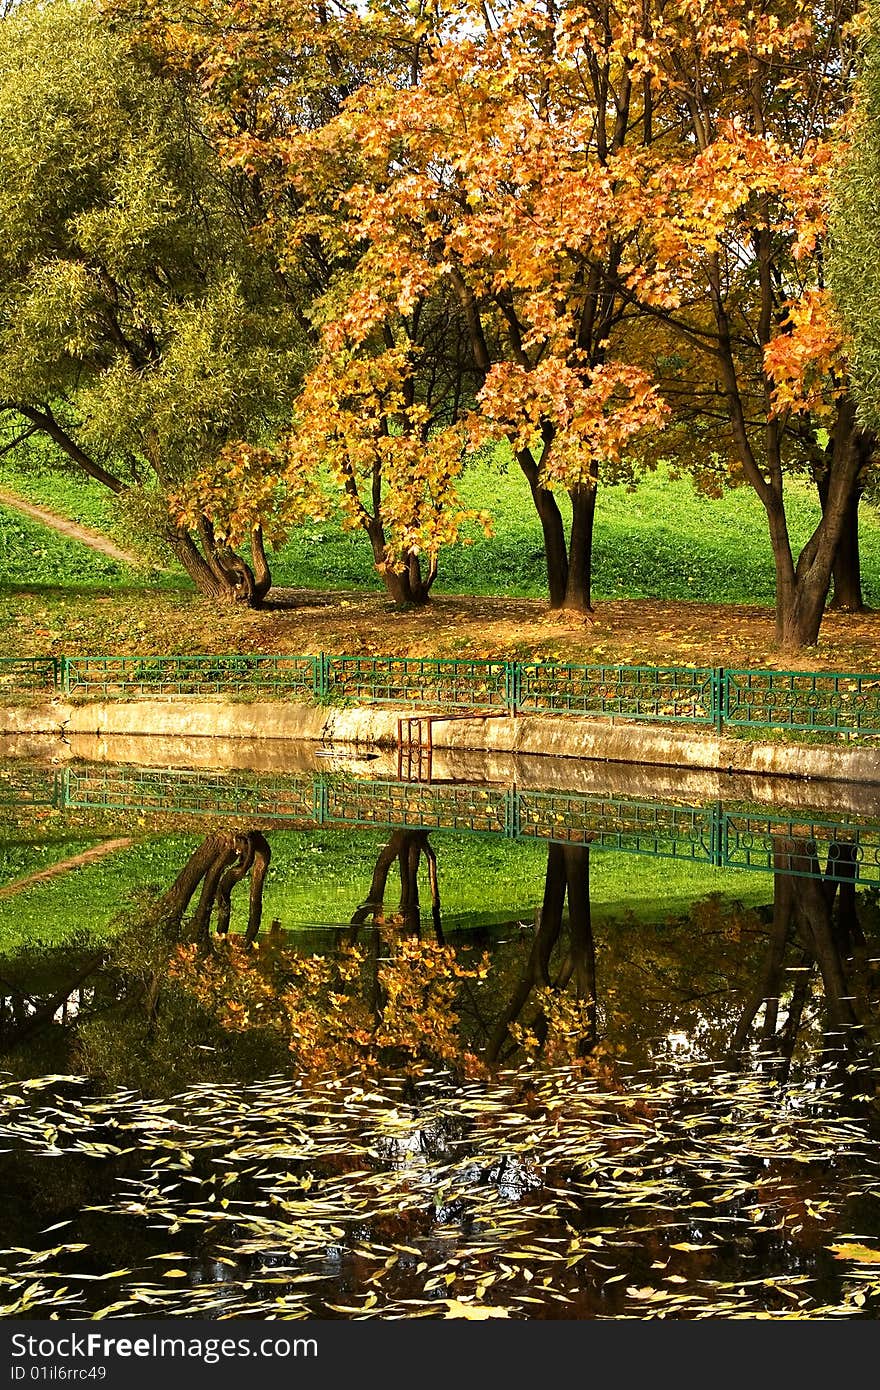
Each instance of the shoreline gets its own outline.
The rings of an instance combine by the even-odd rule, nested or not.
[[[781,781],[843,783],[880,788],[880,746],[835,745],[753,741],[716,734],[710,730],[603,720],[575,715],[505,715],[453,717],[435,709],[348,707],[293,703],[237,702],[222,698],[170,699],[76,704],[55,700],[40,705],[0,707],[0,737],[51,739],[67,746],[83,740],[92,748],[89,759],[103,760],[101,742],[123,739],[135,749],[137,740],[168,741],[168,753],[176,751],[205,765],[204,753],[231,742],[269,748],[273,745],[340,747],[362,752],[398,753],[398,722],[432,719],[432,759],[478,755],[622,765],[648,768],[772,779],[779,786]]]

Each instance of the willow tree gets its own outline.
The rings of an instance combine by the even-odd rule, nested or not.
[[[201,109],[190,83],[163,78],[87,0],[18,5],[0,20],[0,222],[0,409],[19,438],[37,430],[53,441],[65,461],[115,493],[127,495],[131,514],[165,541],[202,593],[220,599],[257,604],[271,585],[262,529],[292,512],[282,485],[267,472],[265,447],[288,412],[302,373],[301,287],[282,280],[249,235],[254,216],[249,183],[222,164],[204,132]],[[211,515],[185,501],[189,479],[206,471],[216,481]],[[235,548],[249,542],[251,563]]]

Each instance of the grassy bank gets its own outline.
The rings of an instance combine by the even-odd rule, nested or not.
[[[593,624],[576,615],[549,614],[543,599],[543,559],[536,517],[517,475],[483,463],[464,479],[472,501],[489,502],[496,518],[496,536],[445,553],[434,599],[425,611],[394,611],[379,583],[363,536],[344,536],[330,522],[299,531],[274,559],[277,587],[269,607],[259,612],[231,610],[197,598],[180,572],[130,568],[0,507],[0,655],[40,655],[48,653],[250,652],[492,656],[581,661],[752,667],[800,665],[803,669],[880,670],[880,614],[827,615],[819,643],[796,663],[780,658],[774,646],[770,555],[762,509],[749,489],[733,490],[716,502],[698,498],[689,482],[653,474],[633,493],[617,487],[602,490],[597,515],[595,582],[597,610]],[[118,522],[111,495],[71,474],[20,473],[4,459],[1,483],[79,523],[137,547]],[[866,598],[880,608],[880,512],[863,503],[862,536]],[[791,511],[796,541],[804,540],[817,516],[812,489],[791,483]]]
[[[633,492],[622,486],[601,488],[597,506],[594,563],[595,595],[600,601],[623,598],[698,599],[713,603],[768,604],[773,601],[773,566],[763,508],[751,488],[730,489],[720,500],[700,498],[688,480],[673,480],[665,468],[645,477]],[[490,461],[473,464],[464,475],[461,491],[467,504],[488,509],[494,518],[494,537],[487,539],[477,528],[470,531],[471,544],[454,547],[443,555],[437,592],[542,597],[546,588],[540,525],[519,470]],[[272,559],[278,586],[337,589],[381,589],[364,535],[342,533],[337,522],[331,520],[299,529]],[[26,471],[5,459],[0,470],[2,485],[67,518],[136,548],[138,539],[125,528],[111,493],[72,473]],[[0,518],[0,583],[131,582],[121,566],[117,574],[80,558],[76,563],[43,540],[35,549],[31,531],[19,530],[6,514]],[[880,605],[880,510],[863,502],[860,516],[866,601]],[[794,545],[802,545],[820,517],[814,487],[793,479],[789,484],[789,512]],[[187,584],[182,575],[164,582]]]

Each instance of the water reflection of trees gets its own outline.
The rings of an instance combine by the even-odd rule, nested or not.
[[[760,973],[744,1006],[732,1040],[733,1054],[742,1054],[752,1041],[782,1079],[788,1076],[798,1041],[820,1011],[825,1017],[819,1021],[822,1063],[843,1071],[856,1059],[870,1060],[875,1066],[877,993],[856,889],[858,861],[857,843],[839,841],[831,844],[823,871],[816,841],[788,836],[774,836],[774,897],[772,925]]]
[[[199,897],[189,925],[189,934],[202,945],[208,942],[212,917],[216,912],[216,930],[219,935],[226,935],[230,926],[233,890],[245,880],[249,879],[249,903],[245,942],[251,943],[259,932],[262,919],[264,885],[271,858],[271,849],[265,836],[258,829],[210,834],[193,852],[173,884],[157,901],[156,915],[171,936],[179,937],[186,912],[199,889]]]
[[[547,847],[547,862],[543,899],[537,915],[534,939],[523,969],[510,997],[488,1036],[485,1052],[488,1061],[493,1064],[508,1057],[517,1049],[517,1040],[510,1030],[521,1017],[531,997],[536,994],[539,1000],[537,1012],[529,1028],[538,1050],[546,1044],[550,1021],[548,1005],[553,996],[573,986],[574,998],[585,1005],[583,1012],[583,1029],[574,1049],[580,1055],[586,1055],[596,1043],[596,953],[592,927],[590,897],[590,846],[550,843]],[[566,898],[568,903],[567,922],[565,918]]]
[[[378,854],[367,896],[352,915],[347,939],[353,943],[357,942],[361,927],[368,924],[374,927],[385,926],[389,921],[407,931],[419,933],[421,926],[419,873],[423,857],[427,865],[433,929],[437,942],[444,941],[441,913],[437,859],[427,831],[420,829],[400,829],[394,831]],[[388,908],[386,901],[389,875],[396,859],[399,868],[400,896],[396,911]]]
[[[799,1041],[805,1056],[817,1040],[821,1062],[871,1057],[876,995],[857,886],[857,850],[851,844],[837,843],[823,875],[814,842],[776,838],[773,911],[761,956],[754,957],[755,932],[762,924],[752,913],[747,940],[730,931],[722,953],[710,940],[717,921],[694,915],[691,946],[679,979],[665,978],[656,957],[641,951],[640,928],[605,932],[598,965],[590,898],[590,846],[548,842],[543,892],[531,932],[527,925],[503,951],[487,936],[458,938],[444,931],[437,852],[426,829],[398,828],[378,848],[366,892],[327,953],[326,980],[304,967],[311,953],[276,931],[259,936],[271,847],[261,830],[237,829],[209,834],[194,848],[170,886],[142,895],[112,948],[61,973],[44,992],[0,986],[0,1048],[21,1046],[50,1026],[71,1034],[88,1032],[90,1061],[130,1047],[162,1066],[161,1048],[185,1056],[186,1064],[206,1066],[211,1049],[231,1067],[242,1044],[228,1042],[229,1013],[220,1009],[225,985],[252,1035],[299,1025],[305,1017],[296,1001],[305,998],[318,1054],[322,1000],[337,1012],[349,1010],[353,1032],[389,1035],[389,963],[410,951],[396,982],[425,963],[403,944],[408,940],[435,952],[419,986],[436,1017],[445,1009],[444,1037],[459,1036],[461,1051],[489,1066],[518,1062],[524,1054],[576,1061],[594,1056],[613,1018],[616,1044],[655,1030],[675,1015],[675,991],[693,1012],[712,1019],[701,1045],[705,1060],[744,1059],[756,1050],[761,1065],[788,1076]],[[475,959],[474,941],[492,947],[492,975],[488,981],[455,963]],[[738,1017],[733,1014],[729,964],[737,955],[737,986],[750,972]],[[248,916],[242,932],[229,935],[233,904],[242,898]],[[213,996],[196,986],[209,975],[216,982]],[[242,982],[252,985],[253,1009]]]

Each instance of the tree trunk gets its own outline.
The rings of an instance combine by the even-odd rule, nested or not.
[[[564,608],[587,613],[592,612],[591,597],[591,575],[593,532],[596,498],[596,483],[581,485],[570,491],[572,510],[572,520],[568,562],[568,571],[564,604]]]
[[[794,582],[789,586],[781,587],[777,582],[776,631],[777,644],[784,650],[797,651],[805,647],[815,645],[818,639],[830,581],[830,576],[824,583],[820,575]]]
[[[264,600],[272,585],[272,574],[265,551],[263,532],[261,525],[253,528],[252,537],[252,550],[254,581],[254,592],[258,604]]]
[[[173,553],[193,582],[198,593],[204,597],[220,602],[244,604],[253,608],[259,608],[271,585],[271,574],[265,554],[261,530],[255,530],[253,538],[254,571],[237,553],[217,545],[210,523],[204,518],[199,528],[198,544],[190,532],[182,529],[167,533],[166,539]]]
[[[862,493],[862,487],[857,482],[846,504],[840,538],[832,567],[833,583],[833,595],[829,606],[835,610],[849,612],[863,612],[865,607],[861,583],[859,524],[859,505]],[[818,491],[824,517],[828,499],[828,480],[826,475],[818,482]]]
[[[785,650],[796,651],[817,641],[831,580],[832,568],[838,549],[848,511],[865,457],[866,440],[856,426],[855,407],[850,395],[839,400],[827,476],[827,494],[821,519],[794,566],[781,490],[764,499],[776,569],[776,634],[779,645]]]
[[[548,585],[549,605],[551,609],[565,608],[568,580],[568,561],[562,516],[554,494],[550,490],[531,484],[531,493],[542,527]]]
[[[369,517],[363,524],[370,540],[376,568],[382,579],[388,594],[394,604],[400,608],[423,607],[429,602],[430,590],[436,576],[436,563],[432,563],[427,576],[423,576],[420,557],[414,551],[410,551],[401,565],[394,566],[387,560],[385,532],[381,517]]]

